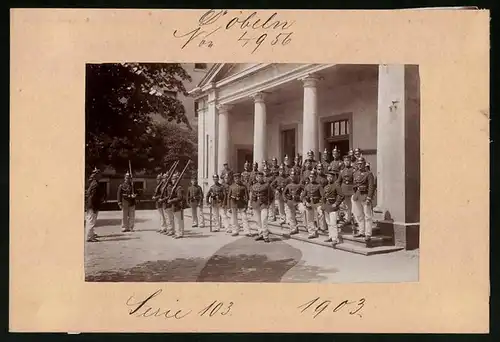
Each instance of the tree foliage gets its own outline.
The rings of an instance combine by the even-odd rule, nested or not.
[[[157,160],[158,154],[171,155],[164,151],[172,148],[161,144],[157,137],[160,131],[168,128],[171,134],[177,128],[184,134],[179,140],[187,148],[191,140],[190,132],[191,128],[185,114],[185,109],[181,101],[171,95],[180,93],[187,96],[183,81],[191,81],[190,77],[180,64],[148,63],[107,63],[103,64],[86,64],[86,166],[90,168],[95,166],[102,167],[111,166],[118,170],[128,169],[128,160],[132,161],[134,169],[144,169],[152,171],[156,167],[162,167],[163,159]],[[158,113],[172,124],[158,126],[151,118],[152,113]]]

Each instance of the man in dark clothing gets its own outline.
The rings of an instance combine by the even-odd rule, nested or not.
[[[87,190],[86,197],[87,197],[86,204],[87,209],[86,218],[86,238],[87,242],[98,242],[96,235],[94,231],[100,206],[103,200],[103,195],[100,190],[98,181],[100,177],[100,171],[96,167],[92,172],[89,178],[89,186]]]
[[[188,204],[191,208],[193,222],[192,227],[197,227],[204,228],[203,202],[203,196],[204,198],[203,189],[198,184],[196,176],[191,177],[191,184],[187,192],[187,200]]]
[[[134,230],[135,217],[136,193],[134,187],[131,180],[131,175],[127,172],[125,175],[124,182],[118,186],[117,196],[118,204],[122,212],[122,232],[130,232]]]
[[[351,224],[352,218],[352,203],[351,198],[354,193],[353,188],[354,176],[354,171],[351,165],[351,155],[345,155],[343,159],[344,159],[344,168],[340,172],[339,176],[336,181],[335,181],[340,188],[344,197],[343,203],[346,205],[347,209],[344,224]]]
[[[227,196],[227,207],[231,209],[232,227],[229,232],[234,236],[239,236],[240,227],[238,221],[238,213],[242,217],[244,232],[247,236],[251,236],[249,228],[246,214],[246,210],[249,200],[247,187],[241,183],[241,175],[238,173],[234,173],[234,182],[229,188]]]
[[[257,174],[257,182],[252,186],[251,197],[251,203],[253,207],[254,216],[254,220],[257,224],[258,228],[258,237],[255,239],[256,241],[263,240],[266,242],[270,242],[269,238],[268,221],[268,209],[270,204],[273,200],[273,194],[269,185],[264,180],[262,171]]]
[[[352,206],[354,215],[359,227],[359,232],[355,237],[365,237],[366,240],[370,240],[372,233],[373,214],[372,205],[372,200],[375,190],[373,173],[367,170],[366,169],[366,162],[364,157],[360,157],[357,162],[358,168],[354,173],[354,194],[352,197]]]
[[[342,202],[344,198],[339,185],[334,182],[335,178],[335,174],[333,171],[329,171],[327,175],[328,184],[324,187],[323,204],[323,209],[325,213],[327,219],[328,229],[328,239],[325,240],[325,242],[331,242],[334,246],[340,242],[338,236],[338,226],[337,224],[339,207]]]
[[[280,224],[285,224],[285,213],[283,192],[285,188],[290,181],[290,178],[286,177],[285,172],[284,166],[281,166],[278,171],[278,175],[270,184],[273,191],[274,191],[275,205],[278,209],[278,213],[280,218]]]
[[[304,191],[302,193],[302,199],[306,212],[308,228],[309,235],[308,238],[310,239],[317,238],[318,236],[317,228],[315,224],[315,218],[317,217],[318,209],[321,205],[321,201],[324,192],[323,188],[320,184],[316,182],[316,171],[312,170],[309,175],[309,183],[304,187]]]
[[[340,159],[340,154],[336,147],[335,147],[333,151],[332,152],[333,159],[329,165],[329,166],[328,170],[334,172],[335,182],[338,177],[340,172],[343,168],[344,164],[341,158]]]
[[[215,226],[213,231],[216,232],[220,231],[222,228],[222,207],[223,209],[225,199],[224,188],[222,184],[220,184],[218,175],[213,175],[214,184],[211,186],[206,195],[206,203],[211,206],[213,211],[211,219],[215,218]],[[212,222],[209,223],[212,224]]]
[[[167,226],[163,203],[160,202],[161,194],[163,187],[166,183],[167,173],[163,174],[160,173],[157,177],[157,183],[153,197],[154,202],[155,200],[155,205],[159,215],[160,221],[160,227],[157,232],[163,233],[161,232],[166,232]]]
[[[286,217],[290,230],[289,235],[298,234],[297,221],[297,217],[296,217],[298,205],[301,203],[301,194],[304,189],[302,185],[299,180],[296,170],[292,169],[289,176],[290,182],[286,186],[283,192],[283,196],[286,201],[285,211],[286,213]],[[289,234],[284,234],[286,236]]]

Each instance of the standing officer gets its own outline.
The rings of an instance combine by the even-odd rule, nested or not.
[[[184,233],[184,222],[183,218],[184,200],[184,191],[179,184],[174,186],[180,176],[177,172],[172,175],[172,184],[170,187],[171,190],[168,193],[168,197],[167,204],[170,204],[173,215],[173,220],[172,224],[175,234],[174,238],[177,239],[182,238]]]
[[[229,192],[230,187],[233,183],[234,174],[233,173],[231,177],[226,176],[223,180],[223,183],[222,183],[224,198],[221,209],[222,209],[221,213],[222,217],[222,223],[224,227],[226,232],[229,233],[231,232],[231,210],[228,205],[227,197]]]
[[[246,213],[246,210],[249,200],[247,187],[241,183],[241,177],[239,173],[234,173],[234,182],[229,188],[227,198],[227,207],[231,209],[232,223],[232,228],[229,232],[233,236],[239,236],[240,227],[238,221],[238,213],[241,216],[243,224],[244,232],[246,236],[251,236],[248,224]]]
[[[372,204],[372,200],[375,189],[374,182],[374,177],[371,171],[366,170],[366,162],[364,157],[360,157],[357,162],[358,166],[358,170],[354,174],[354,189],[355,193],[352,197],[352,203],[354,215],[358,224],[359,232],[354,237],[364,237],[368,241],[371,239],[373,218]]]
[[[122,232],[131,232],[134,230],[135,216],[136,194],[131,179],[129,172],[127,172],[124,178],[124,182],[120,184],[118,188],[117,195],[118,204],[122,213]]]
[[[94,231],[96,223],[99,210],[103,199],[103,195],[100,190],[99,186],[98,181],[100,177],[100,171],[95,167],[89,178],[89,186],[86,195],[87,199],[86,228],[86,242],[98,242],[96,235]]]
[[[325,149],[322,155],[322,159],[321,163],[323,167],[324,170],[327,171],[329,166],[329,160],[330,160],[329,156],[329,152],[325,147]]]
[[[329,170],[334,172],[335,181],[337,179],[341,170],[344,166],[344,164],[341,158],[340,159],[340,154],[336,146],[332,152],[332,155],[333,159],[329,165],[328,171]]]
[[[283,160],[283,164],[285,172],[285,175],[288,177],[293,166],[291,163],[290,158],[289,159],[288,155],[285,155]]]
[[[299,180],[299,177],[295,169],[290,170],[290,182],[286,186],[283,192],[283,196],[286,201],[285,212],[290,231],[289,232],[290,235],[296,234],[299,232],[297,226],[297,220],[296,215],[298,206],[301,202],[301,194],[304,189],[302,185]]]
[[[333,171],[329,171],[327,175],[328,184],[324,187],[323,208],[327,218],[328,228],[328,239],[325,240],[325,242],[331,242],[334,246],[340,242],[338,236],[338,227],[337,223],[339,206],[344,199],[340,188],[335,182],[335,174]]]
[[[271,187],[275,194],[274,198],[275,208],[277,206],[280,219],[280,224],[285,224],[285,210],[284,206],[285,204],[283,194],[284,189],[290,181],[290,178],[286,177],[285,173],[285,169],[283,165],[278,169],[278,175],[271,183]]]
[[[230,169],[227,162],[226,161],[223,165],[223,169],[220,174],[221,179],[225,182],[226,178],[229,178],[228,183],[229,185],[230,183],[231,185],[234,172]]]
[[[351,198],[354,193],[353,188],[353,177],[354,171],[351,165],[351,157],[347,154],[344,158],[344,168],[340,172],[339,176],[336,181],[337,185],[341,188],[342,193],[344,197],[343,203],[346,205],[347,209],[345,217],[344,225],[350,224],[352,221],[352,203]]]
[[[196,228],[199,224],[200,229],[204,227],[203,201],[204,196],[202,187],[197,184],[197,178],[194,174],[191,179],[191,185],[188,189],[187,194],[187,201],[191,208],[193,222],[192,226]]]
[[[157,231],[161,233],[166,232],[167,226],[163,203],[160,202],[161,194],[163,188],[166,182],[167,175],[167,171],[163,174],[160,173],[157,177],[157,184],[152,198],[155,202],[155,205],[159,215],[160,221],[160,227]]]
[[[320,184],[316,182],[316,171],[312,170],[309,175],[309,183],[304,187],[304,191],[302,193],[302,200],[306,210],[308,225],[309,239],[317,238],[318,236],[317,228],[315,224],[315,217],[318,212],[318,207],[320,207],[324,192]]]
[[[316,168],[317,172],[316,181],[323,189],[328,184],[327,177],[324,172],[323,165],[324,164],[318,163]],[[322,206],[318,206],[318,224],[321,231],[326,231],[327,227],[326,219],[324,211]]]
[[[273,195],[269,184],[264,181],[263,174],[262,172],[257,172],[257,182],[252,187],[251,196],[251,201],[253,208],[254,215],[254,219],[257,224],[258,228],[258,237],[255,239],[256,241],[263,240],[266,242],[270,242],[269,238],[268,221],[268,208],[273,199],[272,197]]]
[[[213,211],[213,215],[215,218],[215,227],[213,231],[216,232],[220,231],[222,228],[222,220],[221,222],[222,210],[223,204],[225,199],[224,194],[224,190],[223,186],[219,182],[219,175],[213,175],[214,184],[211,186],[206,195],[206,202],[211,206]]]
[[[263,174],[264,182],[268,184],[268,186],[271,186],[271,183],[274,181],[275,177],[273,173],[267,164],[265,164],[263,168]],[[275,206],[273,201],[272,200],[269,204],[268,212],[269,218],[269,220],[274,221],[276,220]]]

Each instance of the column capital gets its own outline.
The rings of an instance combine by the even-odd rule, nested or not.
[[[316,86],[318,81],[322,79],[318,75],[312,74],[308,74],[305,76],[298,79],[303,82],[303,86],[306,87],[314,87]]]
[[[216,107],[219,113],[227,113],[235,106],[228,104],[217,104]]]
[[[265,92],[258,92],[250,96],[254,99],[255,104],[256,103],[262,103],[264,102],[266,97],[269,94]]]

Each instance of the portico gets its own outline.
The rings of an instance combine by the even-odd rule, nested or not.
[[[234,170],[242,171],[245,160],[259,162],[276,157],[281,161],[286,153],[291,159],[295,153],[304,156],[311,149],[318,160],[325,147],[329,152],[336,145],[343,155],[351,148],[361,148],[377,180],[377,195],[375,212],[389,226],[381,229],[397,229],[396,242],[405,246],[413,244],[411,235],[416,231],[418,244],[419,210],[420,149],[419,132],[420,103],[418,67],[401,65],[346,65],[324,64],[216,64],[192,92],[198,102],[199,130],[198,178],[205,191],[210,184],[212,174],[219,173],[225,161]]]

